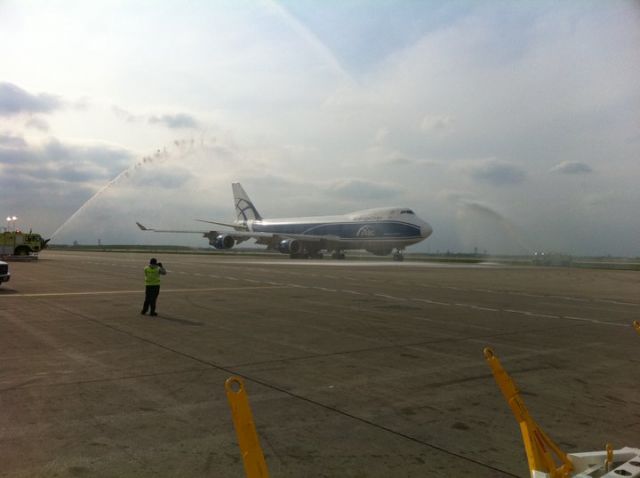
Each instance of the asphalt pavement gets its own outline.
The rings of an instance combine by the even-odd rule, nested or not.
[[[630,324],[640,318],[640,272],[493,265],[458,265],[381,261],[308,261],[221,255],[156,255],[169,271],[163,278],[156,317],[139,315],[144,296],[143,273],[149,254],[45,251],[37,262],[11,262],[12,280],[0,287],[0,477],[92,476],[188,476],[245,477],[223,383],[231,375],[243,376],[267,463],[272,477],[529,477],[519,428],[494,381],[481,350],[490,345],[517,384],[534,418],[566,452],[600,450],[607,444],[640,447],[640,338]]]

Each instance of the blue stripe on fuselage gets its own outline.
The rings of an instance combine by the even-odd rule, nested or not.
[[[415,225],[403,222],[388,220],[390,221],[364,222],[324,223],[305,223],[297,224],[293,223],[281,224],[264,224],[260,222],[254,222],[252,227],[253,231],[277,234],[284,234],[317,235],[337,236],[342,239],[364,239],[368,240],[385,239],[403,239],[420,238],[421,234],[420,227]]]

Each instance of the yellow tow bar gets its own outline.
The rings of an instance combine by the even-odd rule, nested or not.
[[[573,465],[567,456],[546,434],[533,419],[524,403],[514,382],[504,369],[492,349],[484,348],[484,356],[504,397],[511,409],[516,419],[519,423],[527,457],[530,471],[533,477],[535,471],[548,474],[552,478],[567,478],[573,469]]]
[[[233,376],[226,380],[225,385],[226,394],[229,402],[233,418],[234,425],[243,460],[245,471],[247,478],[269,478],[268,470],[260,444],[245,388],[243,379],[237,376]]]

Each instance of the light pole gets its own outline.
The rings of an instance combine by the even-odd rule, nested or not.
[[[11,223],[12,221],[14,226],[14,230],[16,229],[15,226],[15,222],[18,218],[15,216],[9,216],[6,218],[7,222],[7,230],[10,231],[11,229]]]

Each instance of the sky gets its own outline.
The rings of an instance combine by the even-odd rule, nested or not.
[[[203,229],[195,219],[235,220],[230,183],[241,182],[263,217],[330,215],[381,206],[410,207],[433,226],[433,236],[409,251],[524,254],[542,250],[581,255],[640,256],[640,3],[636,1],[402,1],[380,0],[56,1],[0,0],[0,218],[17,215],[17,222],[1,224],[54,236],[53,243],[108,244],[180,244],[206,246],[206,240],[196,235],[160,235],[138,231],[135,220],[157,228]]]

